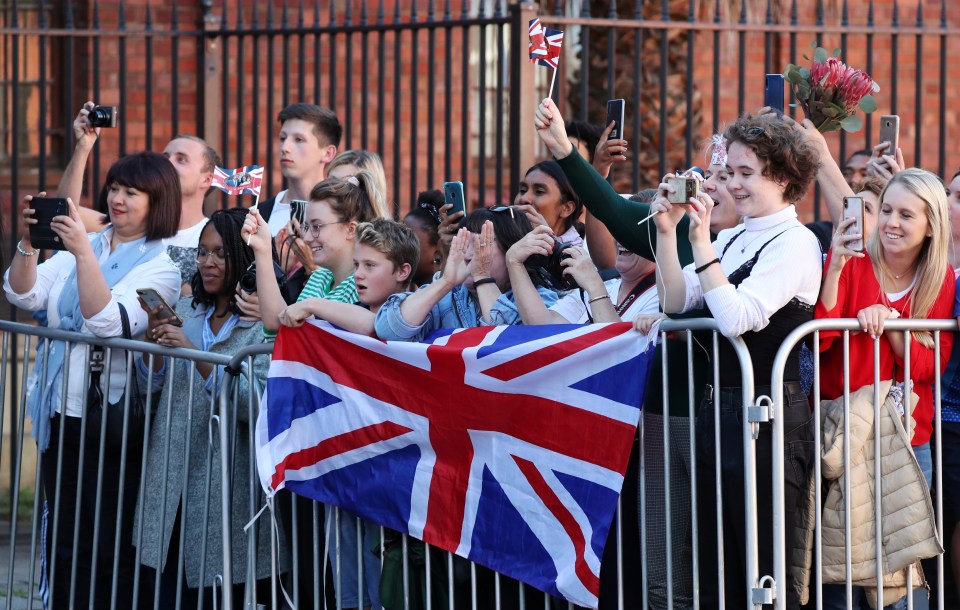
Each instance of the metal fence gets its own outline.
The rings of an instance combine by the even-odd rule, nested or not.
[[[10,351],[13,335],[21,337],[23,363],[49,347],[49,340],[67,340],[71,346],[103,345],[114,358],[112,375],[123,374],[127,388],[132,387],[138,359],[167,358],[164,391],[155,397],[139,375],[148,410],[144,431],[125,429],[122,446],[108,446],[108,420],[87,426],[91,405],[85,402],[82,419],[57,415],[53,421],[61,430],[36,465],[25,465],[23,453],[14,456],[14,497],[4,538],[7,547],[6,607],[65,607],[64,595],[104,607],[169,607],[190,601],[200,607],[286,607],[348,607],[348,597],[376,602],[385,563],[393,560],[401,575],[392,608],[555,608],[567,605],[442,551],[422,547],[410,539],[312,502],[278,494],[270,515],[256,519],[264,504],[255,465],[253,429],[270,343],[246,348],[232,358],[117,339],[99,340],[88,336],[0,321],[0,392],[8,393],[4,404],[26,416],[27,395],[9,396],[11,378],[18,375],[24,388],[31,374],[45,376],[45,370],[14,369]],[[757,396],[750,357],[743,340],[720,337],[712,320],[665,321],[661,327],[662,350],[680,350],[687,365],[683,374],[666,363],[654,373],[665,388],[677,387],[670,376],[680,374],[687,410],[683,417],[667,417],[669,396],[664,392],[664,417],[642,416],[639,441],[601,567],[602,608],[706,607],[705,595],[719,595],[715,607],[730,607],[731,594],[753,606],[787,607],[788,563],[784,511],[785,402],[783,376],[790,351],[812,336],[813,354],[817,354],[821,332],[838,331],[844,346],[859,328],[854,320],[816,320],[800,327],[786,339],[774,361],[771,393]],[[848,605],[853,598],[851,555],[855,527],[845,529],[846,582],[821,575],[823,470],[817,458],[812,465],[814,531],[811,595],[820,608],[824,583],[844,585]],[[934,383],[933,503],[938,541],[944,538],[943,459],[941,442],[940,367],[936,368]],[[736,358],[737,435],[722,434],[719,415],[732,395],[722,393],[721,358]],[[940,361],[942,333],[956,332],[956,321],[889,320],[885,332],[933,331],[935,360]],[[159,580],[149,566],[163,565],[163,539],[143,532],[158,529],[170,536],[164,574],[172,577],[179,601],[162,597]],[[729,496],[720,463],[742,451],[742,497]],[[813,356],[813,433],[819,457],[823,434],[818,356]],[[945,608],[953,598],[946,588],[943,554],[935,554],[936,588],[929,607]],[[218,393],[197,390],[196,366],[215,365]],[[845,470],[857,456],[850,447],[850,420],[843,421]],[[890,484],[877,459],[871,472],[876,490]],[[673,469],[678,455],[687,455],[689,482]],[[708,362],[703,398],[693,371]],[[88,506],[62,499],[67,488],[92,503]],[[875,546],[876,578],[883,578],[882,547]],[[855,390],[847,380],[843,398],[845,412]],[[715,428],[699,430],[706,414],[716,417]],[[771,462],[768,479],[758,474],[758,461]],[[109,493],[111,477],[133,478]],[[73,375],[89,381],[89,371],[67,371],[59,383]],[[851,367],[864,367],[845,356],[844,377],[849,380]],[[882,531],[881,500],[876,500],[876,532]],[[705,452],[714,460],[715,469],[701,470]],[[876,388],[870,408],[880,412],[881,397]],[[371,540],[382,552],[379,557],[367,554]],[[735,542],[724,522],[738,523]],[[716,551],[717,569],[704,563]],[[908,577],[906,588],[926,591]],[[33,509],[21,491],[32,489]],[[698,444],[713,434],[714,446]],[[841,509],[851,523],[850,503]],[[88,535],[102,544],[83,545]],[[121,568],[130,559],[126,583]],[[742,502],[743,515],[730,510]],[[910,378],[910,356],[903,367]],[[61,432],[72,425],[74,437]],[[45,568],[37,558],[45,551]],[[881,380],[874,367],[875,388]],[[875,342],[875,368],[880,360]]]

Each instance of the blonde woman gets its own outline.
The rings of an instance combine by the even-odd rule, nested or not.
[[[382,161],[376,153],[361,149],[351,149],[337,155],[327,167],[327,177],[339,178],[344,179],[355,175],[362,170],[369,172],[372,178],[372,182],[378,194],[371,200],[376,216],[383,218],[393,218],[393,212],[387,200],[387,181]]]
[[[879,335],[880,365],[879,378],[903,381],[906,345],[903,333],[882,334],[885,321],[902,317],[940,319],[953,317],[956,278],[948,260],[950,228],[946,191],[938,178],[925,170],[910,168],[895,174],[881,193],[878,219],[873,232],[867,238],[864,252],[855,252],[848,247],[851,242],[864,236],[842,234],[852,223],[851,219],[841,221],[826,262],[821,295],[814,312],[817,318],[858,318],[864,332],[850,335],[849,362],[871,362],[873,358],[873,339]],[[951,333],[941,333],[940,362],[935,361],[933,337],[927,332],[913,332],[910,344],[910,377],[919,400],[914,412],[915,427],[912,431],[911,444],[929,486],[932,476],[932,463],[929,443],[933,424],[933,384],[938,369],[942,372],[950,355],[953,337]],[[821,331],[821,396],[825,401],[843,396],[844,351],[839,332]],[[856,366],[849,369],[850,392],[874,382],[874,371],[872,366]],[[830,601],[831,592],[825,587],[825,602]]]

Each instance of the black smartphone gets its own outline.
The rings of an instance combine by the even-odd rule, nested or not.
[[[898,115],[883,115],[880,119],[880,125],[879,138],[881,142],[888,142],[888,147],[885,154],[895,156],[898,147],[900,118]]]
[[[51,228],[51,222],[54,217],[68,215],[68,206],[67,199],[61,198],[34,197],[29,204],[34,211],[33,218],[37,220],[37,224],[31,224],[29,228],[31,245],[35,248],[51,250],[66,250],[59,237]]]
[[[764,106],[772,108],[782,114],[784,110],[784,76],[781,74],[767,74],[765,78],[764,101]]]
[[[623,139],[623,129],[625,110],[625,99],[614,99],[607,102],[607,113],[604,128],[610,125],[611,121],[616,123],[610,133],[608,139]]]
[[[443,186],[444,191],[445,203],[453,206],[447,211],[447,215],[449,216],[459,211],[465,212],[464,188],[462,182],[457,181],[455,182],[445,182]]]

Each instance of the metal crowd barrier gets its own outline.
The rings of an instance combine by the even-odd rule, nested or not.
[[[880,411],[884,397],[880,396],[880,338],[873,340],[873,362],[849,362],[849,342],[851,332],[860,332],[860,325],[856,319],[824,319],[809,322],[795,329],[785,340],[773,362],[772,397],[757,397],[756,405],[771,404],[774,436],[774,574],[765,576],[775,584],[774,608],[785,608],[788,559],[784,554],[785,538],[792,533],[784,531],[785,509],[783,499],[784,472],[783,453],[784,434],[783,421],[777,414],[783,403],[783,375],[787,358],[792,348],[802,341],[810,339],[814,356],[813,415],[816,456],[813,473],[815,489],[814,503],[815,520],[812,575],[811,580],[811,602],[818,610],[822,609],[822,517],[823,483],[820,458],[822,451],[820,372],[820,331],[842,331],[841,339],[844,352],[844,412],[849,413],[850,395],[858,389],[849,387],[851,366],[873,367],[874,444],[875,458],[880,455]],[[931,443],[933,462],[934,512],[936,516],[936,532],[942,546],[944,542],[941,425],[941,371],[938,363],[933,387],[934,415]],[[909,380],[911,333],[906,331],[929,331],[933,334],[935,362],[939,363],[941,355],[941,332],[957,332],[958,326],[955,319],[943,320],[890,319],[884,323],[884,333],[903,333],[905,343],[904,378]],[[883,475],[879,459],[874,459],[875,541],[876,582],[883,582],[882,527],[881,515]],[[851,558],[851,536],[850,477],[844,477],[845,568],[846,572],[845,591],[847,609],[852,607]],[[945,608],[944,557],[942,553],[936,557],[937,573],[937,591],[930,598],[929,607]],[[850,472],[850,418],[845,416],[843,428],[843,464],[845,473]],[[912,570],[907,570],[906,608],[914,608]],[[882,586],[878,592],[877,607],[881,608],[898,600],[884,600]],[[906,430],[909,437],[911,417],[906,417]]]
[[[254,358],[270,354],[270,344],[247,348],[230,359],[192,350],[173,349],[119,339],[99,340],[89,336],[0,321],[3,338],[3,362],[0,386],[5,392],[8,337],[14,333],[24,337],[23,362],[28,364],[33,343],[49,339],[66,339],[76,344],[101,345],[108,349],[127,349],[128,364],[133,360],[132,350],[156,357],[167,356],[196,364],[209,364],[224,367],[217,405],[209,397],[191,397],[191,413],[209,420],[209,444],[198,465],[206,478],[205,516],[213,503],[220,502],[220,540],[186,539],[182,527],[179,540],[172,541],[167,565],[176,565],[178,579],[184,578],[184,546],[200,546],[202,558],[210,544],[220,544],[223,560],[216,566],[216,586],[212,607],[199,591],[182,585],[177,605],[188,596],[197,596],[197,607],[285,608],[287,594],[295,608],[342,608],[346,585],[341,580],[344,565],[354,565],[359,573],[356,593],[362,597],[365,586],[361,557],[341,557],[344,543],[340,522],[359,548],[364,549],[363,530],[353,517],[332,510],[332,527],[321,537],[324,508],[318,503],[289,499],[286,515],[275,505],[277,528],[264,516],[243,535],[246,548],[238,551],[233,533],[258,516],[263,504],[253,450],[249,450],[250,464],[235,464],[235,452],[243,445],[253,448],[253,426],[259,407],[259,393],[251,377],[245,377],[245,389],[238,381],[241,369],[252,370]],[[428,550],[422,553],[422,566],[415,569],[412,551],[417,542],[402,535],[395,544],[400,544],[403,577],[402,608],[573,608],[567,604],[443,552]],[[713,320],[663,321],[660,336],[681,336],[686,347],[691,469],[691,519],[693,608],[700,608],[698,593],[698,517],[696,481],[694,418],[701,397],[695,395],[692,368],[694,350],[705,349],[710,353],[712,386],[720,387],[720,343],[728,340],[737,356],[745,414],[755,402],[752,364],[743,340],[720,337]],[[744,588],[751,600],[760,590],[760,583],[771,581],[759,573],[756,497],[756,458],[749,420],[745,416],[742,435],[745,458],[746,511],[743,528],[747,551]],[[603,608],[652,607],[648,599],[651,556],[643,543],[639,565],[624,564],[624,524],[619,512],[615,522],[616,598]],[[640,502],[640,539],[648,542],[655,533],[646,529],[648,503],[645,485],[653,457],[639,453],[639,497],[622,497],[620,502]],[[671,475],[668,457],[677,447],[671,444],[671,425],[665,405],[663,429],[663,468],[666,518],[669,532]],[[13,496],[7,592],[11,591],[16,551],[18,495],[21,482],[19,460],[12,492]],[[35,510],[31,527],[29,590],[36,588],[40,574],[33,569],[39,549],[41,528],[40,510]],[[680,550],[669,534],[665,543],[666,586],[671,600],[675,583],[686,576],[674,573],[672,555]],[[249,489],[241,524],[231,507],[234,489],[242,483]],[[269,538],[270,573],[282,576],[270,579],[268,587],[257,586],[256,575],[263,572],[263,548]],[[152,426],[169,426],[170,401],[153,406]],[[133,601],[136,608],[163,607],[157,597],[159,589],[150,589]],[[723,553],[723,497],[717,484],[718,554]],[[424,575],[426,591],[421,605],[416,605],[414,571]],[[625,596],[625,582],[641,580],[641,600]],[[214,468],[219,467],[220,498],[208,497]],[[151,464],[147,464],[151,425],[144,431],[145,450],[140,468],[141,478]],[[666,366],[653,372],[668,389],[671,372]],[[775,571],[776,599],[783,599],[781,571]],[[241,426],[236,418],[245,406],[250,425]],[[390,533],[378,527],[372,537],[383,543]],[[247,567],[238,575],[234,558],[243,555]],[[43,496],[38,482],[34,492],[35,506],[40,507]],[[209,461],[217,444],[221,448],[218,466]],[[26,416],[23,390],[18,405],[22,422]],[[702,331],[711,339],[700,345],[693,333]],[[718,582],[723,586],[723,561],[721,555]],[[185,383],[185,379],[168,376],[167,383]],[[25,388],[28,374],[26,365],[20,374]],[[328,569],[329,557],[335,557],[337,569]],[[144,589],[137,570],[135,588]],[[40,482],[40,462],[32,476]],[[445,588],[446,600],[434,593]],[[719,392],[714,394],[714,408],[719,405]],[[676,341],[660,349],[676,349]],[[41,607],[31,599],[29,607]],[[6,607],[12,607],[9,592]],[[237,403],[245,395],[247,404]],[[112,604],[121,608],[114,596]]]

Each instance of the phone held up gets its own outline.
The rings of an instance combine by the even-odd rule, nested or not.
[[[305,213],[308,202],[304,200],[291,200],[291,217],[296,219],[300,230],[300,237],[302,237],[305,221]]]
[[[880,119],[879,141],[888,143],[888,148],[884,154],[895,156],[897,148],[899,147],[899,135],[900,117],[897,115],[883,115]]]
[[[781,74],[767,74],[765,77],[764,102],[764,106],[769,107],[782,115],[784,108],[784,76]]]
[[[625,99],[614,99],[607,102],[607,111],[605,127],[609,126],[612,121],[616,124],[610,133],[608,139],[623,139],[623,128],[625,112]]]
[[[34,211],[33,217],[38,223],[29,225],[30,240],[33,248],[52,250],[66,250],[58,235],[52,230],[50,225],[54,217],[68,215],[68,206],[66,198],[33,197],[29,205]]]
[[[857,252],[863,252],[864,248],[863,230],[864,208],[864,201],[862,197],[852,196],[844,197],[843,204],[843,220],[854,218],[855,222],[845,229],[844,235],[861,235],[859,239],[847,243],[846,247],[851,250]]]
[[[447,211],[447,216],[460,212],[465,212],[464,188],[462,182],[457,181],[455,182],[445,182],[443,186],[444,196],[446,204],[451,204],[452,207]]]
[[[175,318],[171,323],[177,326],[182,326],[183,322],[166,300],[153,288],[140,288],[135,291],[148,308],[152,310],[158,307],[163,307],[159,314],[160,318]]]

